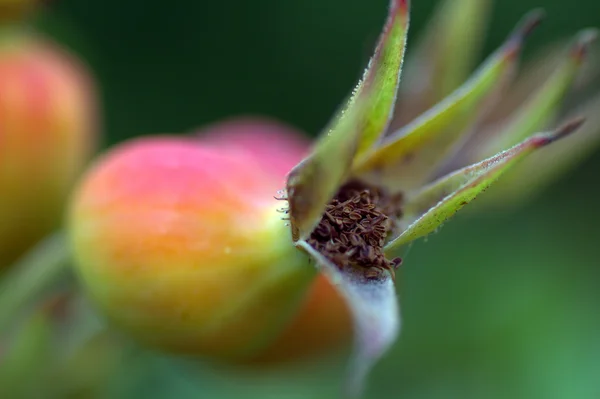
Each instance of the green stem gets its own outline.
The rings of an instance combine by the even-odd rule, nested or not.
[[[14,318],[23,308],[31,298],[36,296],[59,278],[66,270],[70,260],[70,254],[63,234],[58,232],[43,240],[9,268],[0,281],[0,333],[6,330]]]

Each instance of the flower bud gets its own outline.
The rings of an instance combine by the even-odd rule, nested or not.
[[[0,36],[0,193],[0,268],[11,263],[28,248],[57,227],[62,218],[63,204],[75,178],[93,149],[96,111],[92,85],[84,68],[69,55],[54,45],[34,37],[14,32]]]
[[[169,352],[208,356],[220,359],[245,360],[255,358],[265,351],[292,321],[300,306],[312,302],[305,297],[316,273],[307,258],[292,245],[289,230],[277,209],[285,205],[273,197],[282,186],[286,170],[300,158],[304,150],[299,144],[276,133],[284,128],[254,121],[228,123],[209,129],[206,139],[159,137],[137,139],[118,147],[100,159],[84,178],[74,197],[69,217],[69,233],[78,272],[91,298],[111,322],[137,340]],[[327,298],[323,298],[324,308],[328,308]]]

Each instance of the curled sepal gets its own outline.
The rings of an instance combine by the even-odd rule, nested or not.
[[[324,209],[348,174],[351,165],[359,151],[363,151],[377,141],[388,125],[394,105],[406,40],[406,33],[408,26],[408,0],[392,0],[388,19],[379,43],[363,79],[345,105],[325,130],[310,156],[290,171],[286,186],[293,240],[305,239],[321,218]]]
[[[583,124],[583,119],[578,119],[569,123],[552,133],[536,135],[528,139],[508,150],[474,165],[459,170],[430,184],[408,198],[405,210],[406,219],[409,224],[400,234],[385,247],[386,256],[393,256],[403,245],[434,232],[442,224],[489,187],[504,173],[522,159],[536,150],[546,146],[551,143],[572,133]]]
[[[402,126],[438,102],[454,90],[467,79],[479,54],[492,4],[492,0],[444,0],[437,8],[432,19],[428,22],[424,35],[419,39],[418,43],[406,60],[403,73],[404,79],[398,95],[398,105],[393,125]]]
[[[586,117],[586,123],[576,134],[567,138],[559,145],[547,147],[533,154],[504,176],[501,181],[493,187],[493,195],[486,196],[481,203],[478,203],[478,209],[485,210],[492,208],[502,209],[511,206],[516,206],[533,197],[551,183],[573,169],[584,159],[588,157],[597,150],[600,142],[600,96],[596,96],[569,114],[568,121],[576,115],[582,115]]]
[[[386,138],[385,142],[353,169],[357,175],[395,191],[417,187],[427,180],[431,175],[447,157],[452,150],[469,132],[469,125],[477,121],[485,107],[505,85],[514,68],[516,57],[520,50],[524,39],[541,20],[541,14],[537,12],[529,15],[503,46],[491,56],[468,81],[447,98],[402,129]]]
[[[393,113],[402,67],[406,45],[407,34],[409,23],[409,0],[391,0],[388,18],[374,53],[370,61],[362,81],[355,90],[356,96],[363,97],[368,106],[368,110],[365,116],[364,126],[357,154],[358,157],[369,150],[376,143],[386,130],[388,126]],[[368,82],[372,87],[368,94],[362,91],[362,82]]]
[[[300,241],[295,244],[314,259],[318,268],[324,273],[337,288],[346,301],[354,320],[355,338],[354,350],[344,387],[345,397],[353,398],[359,396],[364,388],[365,380],[370,370],[376,362],[389,348],[394,341],[400,329],[400,320],[398,304],[393,280],[389,272],[385,271],[378,272],[376,277],[370,275],[370,269],[358,267],[347,266],[342,270],[328,260],[305,241]]]
[[[598,32],[594,29],[588,29],[579,33],[575,41],[569,50],[569,54],[540,88],[530,96],[515,115],[495,134],[496,138],[492,140],[477,153],[477,158],[487,157],[503,149],[514,145],[537,131],[544,130],[556,115],[566,94],[573,84],[587,55],[590,44],[596,39]]]

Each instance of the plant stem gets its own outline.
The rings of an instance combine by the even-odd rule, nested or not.
[[[0,280],[0,333],[6,330],[14,318],[33,296],[34,297],[53,283],[65,272],[69,263],[70,256],[63,232],[58,232],[46,238],[34,247],[18,261],[10,267]]]

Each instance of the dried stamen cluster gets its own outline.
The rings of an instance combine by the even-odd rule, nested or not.
[[[372,269],[366,275],[373,278],[377,278],[384,269],[393,272],[400,264],[402,259],[398,258],[390,260],[386,259],[383,250],[388,234],[394,230],[396,221],[401,215],[401,196],[391,196],[383,190],[357,182],[350,182],[342,187],[327,207],[322,219],[307,241],[317,250],[341,268],[348,266],[356,266]]]

